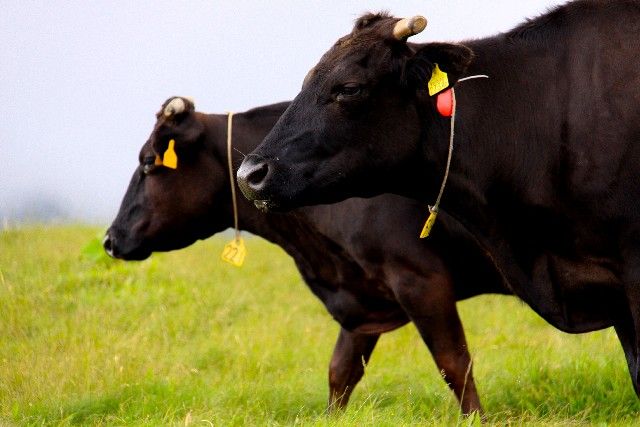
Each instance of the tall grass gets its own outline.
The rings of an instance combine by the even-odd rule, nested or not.
[[[328,360],[339,328],[303,284],[290,259],[280,249],[255,237],[248,241],[249,254],[245,266],[239,270],[218,260],[224,241],[215,238],[174,253],[158,254],[141,263],[122,263],[80,256],[83,246],[97,233],[93,228],[77,226],[3,230],[0,235],[0,424],[65,425],[346,425],[465,425],[472,422],[459,417],[456,400],[442,380],[413,325],[383,336],[346,412],[326,417]],[[640,423],[640,405],[632,389],[623,354],[612,330],[572,336],[555,330],[513,297],[484,296],[458,303],[474,359],[475,375],[490,425],[634,425]]]

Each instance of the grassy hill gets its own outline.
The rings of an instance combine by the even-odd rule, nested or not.
[[[345,414],[325,416],[328,362],[339,328],[305,286],[287,255],[281,249],[255,237],[248,240],[249,253],[244,267],[237,269],[218,260],[225,240],[214,238],[181,251],[156,255],[141,263],[114,262],[82,248],[99,232],[94,227],[70,226],[11,229],[0,232],[0,424],[15,425],[276,425],[469,425],[472,421],[459,418],[456,399],[443,382],[413,325],[383,336]],[[491,425],[637,425],[640,421],[640,404],[632,389],[623,353],[612,330],[572,336],[555,330],[513,297],[484,296],[458,303],[475,363],[476,382]]]

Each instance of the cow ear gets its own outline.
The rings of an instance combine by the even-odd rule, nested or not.
[[[170,140],[174,140],[175,150],[182,151],[188,150],[198,145],[202,138],[205,132],[205,127],[200,118],[200,114],[191,109],[167,116],[158,118],[161,121],[156,129],[153,141],[153,150],[158,154],[162,154],[167,149]]]
[[[190,111],[174,117],[170,126],[171,132],[176,142],[180,141],[180,144],[187,146],[188,145],[192,145],[200,141],[205,129],[204,125],[199,118],[197,113],[194,111]]]
[[[442,87],[439,91],[454,85],[462,75],[472,60],[473,58],[473,51],[469,48],[460,44],[438,43],[430,43],[417,47],[415,53],[407,61],[405,66],[403,79],[406,86],[413,89],[427,88],[428,85],[433,75],[437,65],[440,70],[447,74],[448,86]]]

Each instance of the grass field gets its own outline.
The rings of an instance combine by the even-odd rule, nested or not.
[[[468,425],[471,421],[459,418],[456,401],[440,377],[427,350],[411,325],[383,336],[346,412],[326,417],[327,364],[339,328],[303,284],[290,259],[280,249],[257,238],[249,239],[247,263],[240,270],[218,261],[223,239],[211,239],[175,253],[157,254],[142,263],[125,263],[80,256],[83,246],[96,235],[96,228],[72,226],[13,229],[0,231],[0,425],[295,425],[343,426]],[[475,375],[490,425],[639,425],[640,404],[633,392],[621,349],[612,330],[569,336],[550,327],[525,306],[511,297],[485,296],[458,303],[475,363]]]

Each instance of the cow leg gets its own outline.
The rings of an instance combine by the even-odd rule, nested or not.
[[[640,391],[638,383],[638,346],[635,329],[632,321],[628,320],[618,320],[614,326],[615,329],[624,351],[635,392],[640,398]]]
[[[624,261],[623,278],[623,283],[628,306],[628,315],[618,320],[615,326],[616,332],[620,340],[624,350],[633,384],[635,392],[640,398],[640,362],[639,358],[640,352],[640,344],[638,332],[640,329],[640,239],[635,232],[636,237],[634,240],[635,245],[631,245],[627,246],[627,251],[623,252]]]
[[[482,411],[472,372],[472,363],[465,337],[462,324],[457,312],[456,301],[450,277],[445,274],[433,273],[425,277],[414,276],[404,278],[398,281],[394,290],[399,301],[417,328],[434,359],[445,380],[460,402],[461,411],[465,414]]]
[[[350,332],[341,328],[333,353],[329,368],[329,387],[330,389],[328,411],[331,412],[345,407],[354,388],[364,374],[364,369],[379,338],[379,334],[372,335]]]

